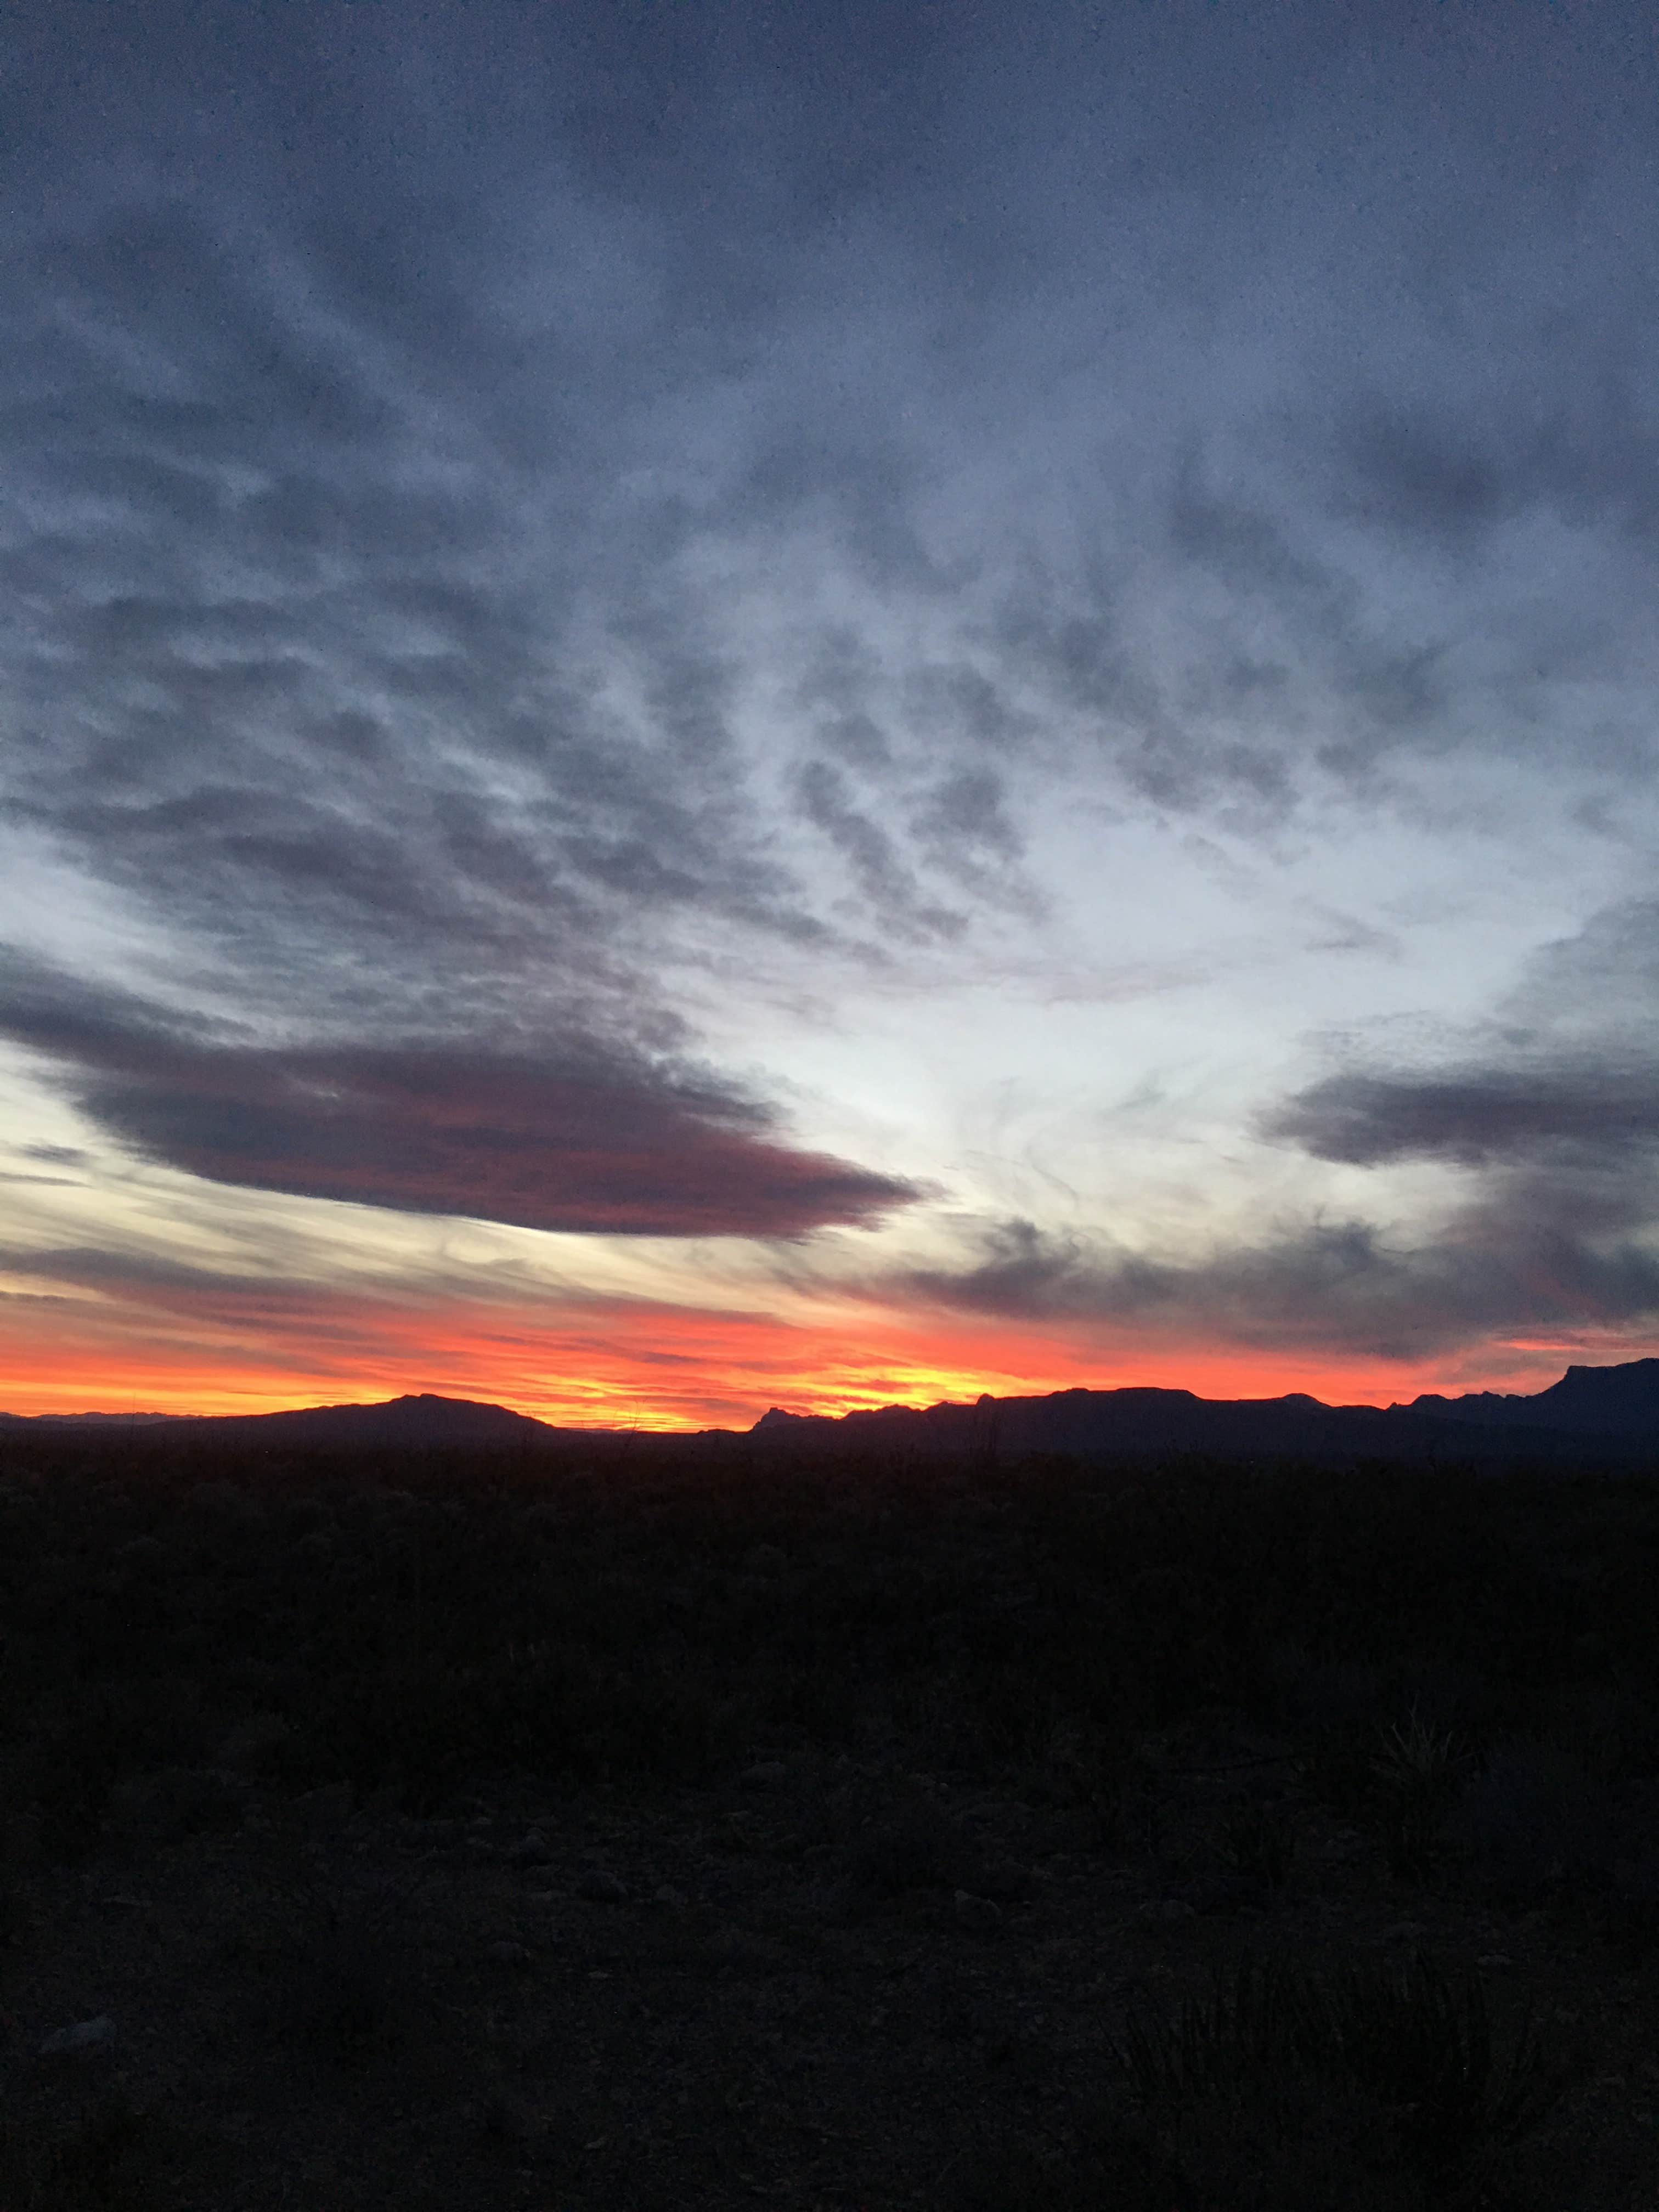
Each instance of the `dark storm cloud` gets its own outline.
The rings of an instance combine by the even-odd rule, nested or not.
[[[222,1025],[179,1019],[139,1001],[17,961],[0,978],[0,1032],[61,1064],[64,1087],[90,1119],[137,1152],[219,1183],[427,1213],[464,1215],[545,1231],[672,1237],[797,1237],[827,1224],[870,1225],[922,1194],[915,1186],[788,1146],[767,1108],[714,1078],[649,1061],[622,1044],[580,1036],[505,1048],[454,1037],[370,1046],[262,1047],[227,1034]]]

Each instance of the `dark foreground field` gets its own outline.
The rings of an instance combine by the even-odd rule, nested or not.
[[[275,2212],[275,2208],[945,2208],[945,2212],[1394,2212],[1446,2204],[1547,2212],[1652,2206],[1659,2130],[1659,1483],[1230,1468],[789,1462],[740,1443],[452,1456],[246,1461],[131,1433],[7,1440],[0,1463],[0,2207]]]

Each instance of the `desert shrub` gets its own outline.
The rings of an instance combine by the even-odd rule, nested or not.
[[[1066,2151],[1013,2139],[982,2118],[946,2173],[951,2212],[1169,2212],[1186,2191],[1186,2179],[1178,2166],[1131,2125],[1095,2126],[1089,2143]]]
[[[1369,1762],[1382,1800],[1385,1850],[1391,1872],[1413,1878],[1428,1870],[1473,1756],[1450,1731],[1425,1720],[1414,1702],[1404,1724],[1396,1723],[1380,1732],[1380,1752]]]
[[[1115,1726],[1103,1727],[1090,1718],[1061,1712],[1050,1729],[1040,1763],[1026,1770],[1026,1796],[1060,1805],[1085,1816],[1086,1837],[1097,1848],[1115,1848],[1123,1838],[1127,1807],[1139,1774],[1133,1746]]]
[[[209,2146],[163,2118],[118,2099],[108,2101],[65,2127],[40,2130],[20,2120],[0,2120],[0,2202],[13,2212],[155,2212],[200,2200],[185,2193],[191,2176],[199,2180],[218,2160],[208,2157]]]
[[[25,1886],[0,1868],[0,1984],[3,1982],[12,1954],[23,1945],[34,1923]]]
[[[1447,1823],[1448,1835],[1495,1901],[1510,1910],[1526,1910],[1564,1892],[1600,1892],[1610,1884],[1626,1824],[1625,1808],[1612,1785],[1549,1739],[1516,1736],[1496,1746],[1480,1771],[1468,1778]]]
[[[1632,1808],[1620,1848],[1613,1863],[1606,1904],[1605,1931],[1646,1963],[1659,1947],[1659,1784],[1650,1783],[1633,1786]]]
[[[735,1686],[724,1691],[700,1668],[678,1669],[650,1660],[602,1677],[590,1688],[577,1717],[585,1765],[616,1778],[673,1785],[704,1784],[732,1767],[750,1733],[760,1699]]]
[[[858,1743],[872,1714],[878,1709],[886,1686],[866,1670],[853,1663],[786,1666],[769,1673],[762,1715],[769,1726],[798,1726],[817,1742],[848,1748]],[[911,1723],[933,1738],[933,1732],[925,1711],[918,1711]]]
[[[410,1811],[434,1811],[472,1777],[512,1773],[556,1783],[608,1777],[675,1784],[702,1782],[731,1766],[753,1721],[750,1704],[738,1691],[724,1691],[695,1662],[677,1668],[649,1654],[624,1668],[605,1663],[578,1647],[486,1646],[471,1662],[390,1673],[368,1671],[289,1685],[293,1733],[267,1755],[266,1769],[294,1789],[349,1779],[362,1792],[392,1787]]]
[[[1274,1888],[1283,1887],[1293,1869],[1297,1844],[1297,1826],[1291,1809],[1281,1802],[1256,1802],[1241,1803],[1223,1814],[1217,1824],[1212,1841],[1215,1853],[1229,1874]]]
[[[230,1832],[241,1824],[243,1810],[240,1795],[233,1784],[214,1770],[165,1767],[150,1773],[125,1778],[115,1787],[111,1805],[111,1826],[125,1842],[169,1844],[195,1835]]]
[[[1160,2020],[1143,2007],[1133,2012],[1115,2055],[1137,2095],[1151,2109],[1234,2089],[1257,2074],[1275,2077],[1317,2065],[1329,2028],[1321,1990],[1284,1966],[1245,1955],[1231,1979],[1218,1968],[1207,1997],[1187,2003],[1171,2023]]]
[[[1614,1680],[1596,1679],[1563,1681],[1539,1700],[1534,1711],[1538,1732],[1566,1752],[1595,1778],[1613,1784],[1659,1776],[1659,1697],[1644,1688],[1632,1668]]]
[[[1550,2057],[1524,2017],[1500,2057],[1479,1978],[1448,1973],[1420,1954],[1397,1966],[1362,1959],[1324,1979],[1288,1962],[1247,1956],[1214,1970],[1208,1991],[1186,2002],[1173,2019],[1138,2006],[1115,2053],[1120,2069],[1164,2142],[1209,2182],[1238,2172],[1246,2143],[1262,2191],[1244,2200],[1264,2208],[1283,2202],[1283,2170],[1302,2168],[1312,2115],[1352,2137],[1346,2154],[1355,2170],[1412,2175],[1435,2201],[1469,2178],[1494,2149],[1534,2133],[1586,2069],[1583,2054]]]
[[[1429,1662],[1334,1663],[1299,1655],[1282,1666],[1275,1715],[1297,1744],[1301,1776],[1314,1793],[1346,1818],[1377,1826],[1394,1872],[1415,1878],[1427,1870],[1459,1787],[1493,1727],[1494,1700],[1488,1684],[1466,1669]]]
[[[1481,1982],[1472,1974],[1451,1975],[1419,1954],[1396,1967],[1361,1965],[1338,1979],[1330,1993],[1334,2044],[1345,2071],[1386,2102],[1413,2159],[1431,2181],[1443,2185],[1461,2179],[1490,2145],[1516,2143],[1537,2130],[1585,2069],[1581,2057],[1548,2057],[1528,2016],[1517,2027],[1506,2057],[1499,2057]]]
[[[1043,1686],[1014,1666],[970,1662],[913,1668],[879,1691],[880,1707],[902,1737],[916,1746],[918,1755],[939,1766],[987,1778],[1037,1754],[1054,1723],[1054,1701]]]
[[[1064,1694],[1049,1680],[1034,1677],[1015,1660],[966,1666],[953,1679],[945,1740],[954,1762],[968,1770],[990,1778],[1043,1760],[1069,1715]]]
[[[271,1754],[272,1771],[289,1786],[302,1789],[347,1779],[362,1792],[391,1786],[412,1811],[434,1810],[472,1773],[522,1769],[558,1776],[593,1771],[582,1719],[583,1669],[569,1655],[507,1651],[469,1666],[391,1674],[367,1672],[290,1685],[292,1733]]]
[[[1346,1816],[1358,1812],[1375,1787],[1371,1761],[1386,1701],[1382,1668],[1317,1662],[1302,1657],[1281,1692],[1275,1717],[1289,1729],[1298,1747],[1298,1765],[1303,1779],[1319,1798]]]
[[[118,1787],[125,1778],[158,1765],[185,1763],[200,1752],[204,1735],[199,1689],[185,1677],[168,1675],[86,1684],[62,1683],[56,1687],[47,1715],[34,1738],[31,1759],[33,1794],[40,1809],[40,1848],[51,1863],[75,1863],[100,1849]]]
[[[850,1855],[849,1877],[855,1889],[882,1899],[895,1899],[920,1889],[950,1887],[958,1880],[966,1859],[963,1840],[954,1823],[932,1798],[918,1794],[872,1820],[860,1837]]]
[[[232,1951],[270,1991],[270,2021],[281,2037],[332,2062],[354,2062],[395,2042],[407,2026],[416,2001],[416,1977],[409,1924],[425,1893],[419,1880],[369,1880],[349,1887],[318,1869],[298,1865],[263,1899],[259,1925],[250,1927]]]

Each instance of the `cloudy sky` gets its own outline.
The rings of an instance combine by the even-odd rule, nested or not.
[[[1134,1382],[1385,1402],[1428,1387],[1540,1388],[1567,1364],[1659,1352],[1659,49],[1643,4],[108,4],[23,0],[0,52],[0,1406],[228,1410],[440,1389],[573,1421],[745,1426],[762,1412]]]

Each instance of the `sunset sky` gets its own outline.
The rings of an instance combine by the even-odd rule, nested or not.
[[[1541,1388],[1566,1365],[1659,1352],[1659,48],[1650,5],[1434,4],[619,4],[21,3],[0,36],[0,1408],[235,1411],[439,1390],[578,1423],[748,1426],[760,1413],[1134,1382],[1384,1402],[1431,1388]]]

